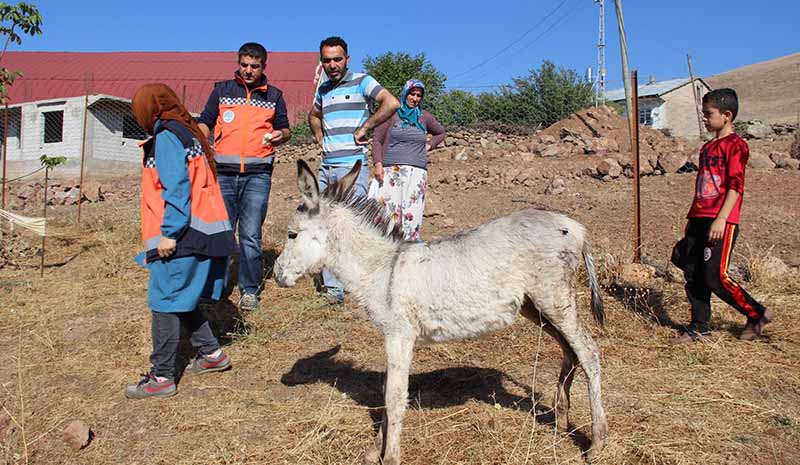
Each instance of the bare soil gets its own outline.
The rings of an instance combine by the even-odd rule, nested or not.
[[[56,235],[48,239],[44,278],[39,277],[38,239],[19,231],[2,239],[15,242],[15,250],[0,263],[0,349],[6,363],[0,383],[0,462],[12,464],[357,464],[379,421],[384,363],[382,337],[350,301],[333,308],[316,296],[310,279],[291,289],[280,289],[267,280],[260,312],[240,316],[230,301],[209,312],[235,367],[229,372],[180,380],[178,396],[163,400],[132,401],[123,397],[124,387],[149,368],[150,318],[146,303],[147,273],[131,260],[140,247],[138,199],[120,195],[105,202],[84,205],[82,225],[75,225],[75,207],[56,207],[49,212]],[[425,219],[423,238],[442,237],[520,209],[535,206],[561,210],[587,225],[595,244],[607,312],[605,329],[590,322],[587,287],[580,287],[581,313],[602,350],[604,400],[609,416],[610,437],[599,464],[800,464],[800,346],[800,288],[798,284],[800,171],[749,170],[736,263],[751,276],[742,284],[779,316],[762,341],[747,343],[736,340],[745,319],[715,300],[713,343],[671,348],[666,341],[689,316],[681,283],[662,278],[635,289],[619,286],[619,268],[633,256],[632,181],[624,177],[610,182],[572,175],[587,165],[585,159],[533,159],[525,163],[545,174],[565,176],[566,193],[544,195],[549,179],[542,177],[533,185],[455,185],[439,182],[453,172],[478,171],[485,159],[460,162],[436,156],[430,170],[431,199],[442,214]],[[403,438],[405,464],[579,464],[591,437],[585,377],[578,375],[572,389],[572,434],[554,430],[552,404],[561,351],[539,328],[522,319],[515,326],[479,339],[417,348]],[[694,173],[642,178],[642,234],[644,255],[664,266],[672,245],[681,235],[694,183]],[[267,268],[282,248],[288,219],[298,203],[293,163],[280,163],[276,168],[264,244]],[[73,420],[84,420],[96,435],[88,447],[75,453],[61,440],[61,431]],[[753,270],[767,256],[777,256],[795,267],[782,280],[761,279]],[[514,161],[494,160],[496,170],[508,170]]]

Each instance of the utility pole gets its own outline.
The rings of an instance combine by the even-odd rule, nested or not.
[[[699,129],[698,137],[703,140],[703,134],[704,136],[701,107],[698,94],[698,90],[696,86],[694,77],[692,63],[690,54],[687,54],[687,58],[688,68],[690,76],[690,83],[692,87],[695,107],[695,112],[697,116],[698,124],[698,131]]]
[[[605,17],[604,0],[594,0],[599,6],[599,25],[597,51],[597,67],[596,74],[597,78],[596,99],[596,105],[604,105],[605,99],[604,95],[605,91],[606,64],[605,53]]]

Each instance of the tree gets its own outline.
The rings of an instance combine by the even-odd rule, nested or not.
[[[473,124],[478,121],[479,115],[479,101],[477,96],[471,93],[461,90],[452,90],[443,94],[428,104],[429,111],[436,117],[439,122],[447,128],[452,128],[468,126]]]
[[[364,69],[371,75],[385,88],[399,98],[403,87],[406,81],[413,78],[418,79],[424,83],[425,87],[424,106],[432,102],[443,93],[446,79],[445,75],[434,67],[426,58],[424,53],[420,53],[414,56],[401,52],[394,53],[388,52],[377,57],[366,56],[363,62]]]
[[[502,86],[497,92],[481,94],[479,97],[481,117],[485,120],[516,126],[523,125],[529,127],[547,127],[579,110],[592,104],[594,95],[591,83],[582,79],[575,71],[555,66],[551,61],[544,61],[539,70],[532,70],[528,76],[513,79],[513,84]]]
[[[6,36],[6,40],[1,53],[0,51],[0,64],[10,42],[13,42],[19,45],[22,43],[21,37],[16,31],[32,36],[41,35],[42,18],[37,8],[33,5],[23,2],[14,5],[10,5],[6,3],[0,3],[0,34]],[[14,82],[17,77],[22,76],[21,71],[9,70],[4,67],[0,66],[0,103],[6,103],[9,88]]]
[[[531,73],[530,86],[530,91],[538,97],[535,101],[535,109],[541,122],[545,126],[549,126],[570,115],[592,104],[594,96],[591,82],[585,80],[573,70],[560,67],[557,69],[552,62],[544,61],[539,70]]]

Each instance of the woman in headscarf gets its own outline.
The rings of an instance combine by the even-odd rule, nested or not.
[[[152,368],[139,382],[126,388],[126,397],[137,399],[170,396],[176,393],[175,366],[181,326],[191,334],[191,343],[197,351],[197,357],[186,367],[185,374],[195,374],[225,370],[231,366],[231,360],[222,350],[198,304],[201,297],[220,299],[227,257],[237,249],[214,169],[213,153],[201,131],[172,89],[163,84],[146,84],[136,91],[132,101],[132,110],[139,125],[152,137],[144,142],[141,217],[142,234],[146,250],[136,258],[150,270],[147,305],[151,308],[153,349],[150,357]]]
[[[425,88],[423,83],[415,78],[405,82],[400,100],[402,105],[391,118],[375,129],[373,141],[373,161],[375,177],[381,184],[378,200],[384,203],[395,221],[401,225],[405,240],[420,241],[420,231],[422,222],[427,184],[428,151],[436,147],[445,138],[445,131],[442,125],[428,112],[421,108]],[[432,137],[428,142],[429,133]]]

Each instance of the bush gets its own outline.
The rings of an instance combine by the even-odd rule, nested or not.
[[[439,97],[428,102],[428,110],[435,116],[439,122],[447,128],[454,128],[472,125],[478,121],[479,117],[479,106],[478,97],[471,93],[460,90],[453,90],[443,94]]]
[[[413,56],[403,52],[388,52],[377,57],[367,56],[363,62],[364,69],[372,76],[385,88],[399,98],[404,84],[408,79],[417,78],[425,84],[425,96],[423,102],[423,107],[442,95],[445,86],[446,76],[435,68],[425,57],[424,52]]]
[[[310,143],[314,141],[312,132],[309,123],[308,125],[307,113],[299,112],[296,115],[295,125],[290,128],[292,138],[289,143],[297,143],[301,144],[306,143]]]
[[[516,126],[521,125],[533,128],[549,126],[570,115],[592,104],[594,95],[591,83],[582,79],[574,70],[558,68],[550,61],[545,61],[538,70],[531,71],[528,77],[515,78],[512,85],[503,86],[496,92],[479,95],[480,113],[482,119]]]

